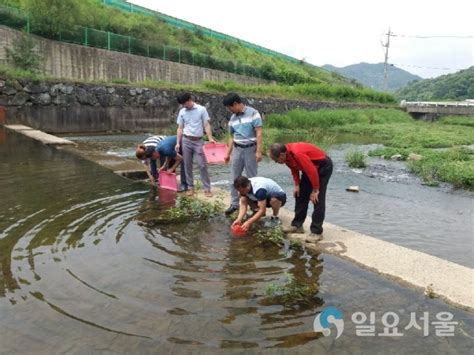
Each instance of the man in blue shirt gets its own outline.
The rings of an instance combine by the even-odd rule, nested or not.
[[[231,181],[235,181],[236,178],[242,175],[244,169],[248,177],[256,177],[258,163],[262,158],[262,120],[258,111],[251,107],[244,104],[240,96],[235,93],[229,93],[223,100],[223,104],[229,111],[233,113],[229,121],[229,131],[230,135],[227,152],[225,158],[226,163],[231,162]],[[231,203],[229,207],[225,212],[226,215],[230,215],[239,208],[239,195],[234,186],[231,186]]]
[[[278,216],[280,208],[286,204],[286,194],[282,188],[277,183],[271,179],[263,177],[255,177],[249,178],[242,176],[238,176],[234,182],[234,186],[240,194],[239,215],[232,225],[241,224],[247,212],[248,206],[259,208],[255,214],[242,224],[242,229],[249,230],[250,226],[264,216],[267,207],[271,207],[273,212],[269,225],[270,226],[275,226],[281,224]]]
[[[141,160],[145,166],[146,172],[152,186],[154,186],[158,178],[157,164],[155,159],[151,159],[145,157],[147,149],[154,151],[157,144],[167,137],[166,136],[159,136],[151,136],[144,140],[142,144],[139,144],[136,148],[136,157]],[[162,166],[164,161],[164,158],[160,160],[160,166]]]
[[[175,148],[177,143],[177,136],[169,136],[157,143],[156,146],[147,148],[144,154],[145,158],[156,160],[160,159],[161,165],[160,170],[166,169],[169,172],[175,172],[176,168],[181,164],[180,173],[181,185],[178,192],[180,192],[187,190],[188,184],[187,186],[185,170],[181,163],[183,159],[182,155],[177,152]]]
[[[212,135],[212,131],[209,122],[210,118],[206,108],[195,103],[192,99],[191,94],[186,92],[179,95],[177,98],[178,103],[184,107],[178,112],[177,122],[178,126],[177,133],[177,138],[176,151],[179,151],[182,138],[182,149],[184,162],[184,166],[186,173],[186,180],[188,184],[187,196],[193,196],[194,192],[193,163],[195,157],[200,170],[200,175],[203,186],[205,197],[212,197],[210,180],[208,170],[207,162],[204,155],[203,148],[203,142],[202,138],[205,130],[210,143],[216,143]]]

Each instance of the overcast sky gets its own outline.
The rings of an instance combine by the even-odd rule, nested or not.
[[[362,62],[379,63],[384,61],[384,49],[381,43],[387,40],[386,34],[389,27],[396,37],[390,37],[389,62],[412,73],[428,78],[458,71],[474,65],[474,1],[470,0],[430,1],[426,0],[399,0],[395,1],[375,0],[294,0],[290,1],[248,0],[221,1],[213,0],[182,1],[170,0],[131,0],[136,4],[213,29],[286,54],[319,66],[330,64],[340,67]],[[440,37],[424,39],[400,36],[462,36],[471,38]]]

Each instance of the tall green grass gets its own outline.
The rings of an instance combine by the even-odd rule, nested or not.
[[[396,103],[395,99],[391,95],[374,91],[370,89],[352,87],[340,85],[333,85],[325,83],[285,85],[281,84],[277,85],[245,85],[230,81],[220,82],[210,82],[208,81],[201,84],[204,88],[221,92],[228,92],[232,91],[247,94],[253,94],[277,97],[303,99],[318,101],[349,102],[371,103],[392,104]]]
[[[295,129],[296,128],[323,128],[327,129],[331,128],[335,130],[340,126],[359,124],[368,125],[386,123],[407,123],[412,121],[411,117],[407,114],[401,111],[393,109],[322,109],[317,111],[297,110],[293,110],[283,114],[276,114],[268,115],[266,125],[270,127]]]
[[[438,122],[441,124],[448,125],[460,125],[465,126],[474,127],[474,116],[446,116],[441,118]]]
[[[447,118],[437,122],[416,121],[406,113],[396,109],[365,109],[325,110],[316,111],[294,110],[284,114],[274,114],[268,115],[265,123],[266,131],[271,131],[271,139],[286,137],[294,137],[297,132],[301,133],[297,140],[312,142],[319,145],[322,137],[347,133],[364,136],[376,143],[382,143],[386,146],[372,151],[368,155],[389,158],[393,155],[400,153],[405,160],[412,153],[421,154],[422,160],[410,161],[408,165],[413,172],[419,175],[430,185],[434,185],[439,181],[449,182],[455,186],[474,189],[474,151],[462,146],[474,144],[474,130],[470,123],[469,118]],[[348,161],[356,163],[361,160],[361,155],[348,157]],[[435,150],[432,148],[446,148],[446,151]],[[265,142],[266,147],[272,142]]]

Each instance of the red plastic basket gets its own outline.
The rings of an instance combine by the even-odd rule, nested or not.
[[[232,226],[231,225],[231,230],[232,234],[233,234],[237,237],[242,237],[246,236],[247,233],[248,232],[244,230],[241,225],[237,224]]]

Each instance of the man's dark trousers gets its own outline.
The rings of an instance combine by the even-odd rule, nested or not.
[[[323,224],[325,216],[326,192],[328,183],[332,173],[333,167],[332,160],[327,156],[325,160],[315,161],[313,162],[316,166],[318,170],[320,185],[318,198],[318,202],[314,205],[314,209],[312,215],[312,220],[310,228],[311,233],[319,234],[323,234]],[[300,193],[295,202],[295,216],[291,224],[292,225],[298,227],[302,226],[306,218],[312,190],[312,186],[308,176],[304,173],[302,173],[300,185]]]

